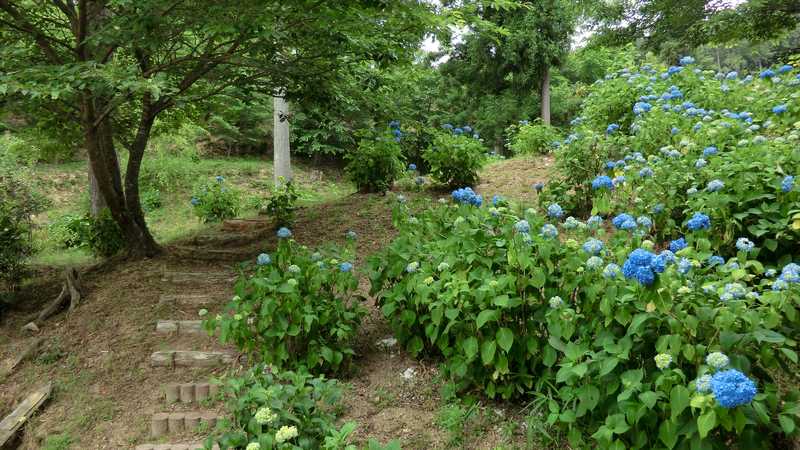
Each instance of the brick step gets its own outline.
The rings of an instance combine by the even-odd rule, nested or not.
[[[215,296],[203,294],[162,294],[159,298],[159,304],[184,307],[198,308],[204,306],[221,304],[225,301],[219,295]]]
[[[199,403],[217,397],[219,393],[219,385],[212,383],[204,383],[170,383],[164,386],[164,397],[167,404],[171,404],[180,402],[184,404],[191,403]]]
[[[144,444],[136,446],[134,450],[201,450],[205,448],[204,443],[200,442],[192,442],[194,443],[174,444]],[[216,444],[212,445],[212,450],[219,450],[219,446]]]
[[[236,354],[229,352],[208,351],[210,352],[200,351],[166,350],[168,351],[158,351],[151,354],[151,366],[156,367],[216,367],[229,365],[235,362],[236,358]]]
[[[198,320],[158,320],[156,327],[156,333],[165,334],[194,335],[208,335],[202,326],[202,321]]]
[[[219,414],[214,412],[175,412],[173,413],[158,413],[154,414],[151,420],[151,437],[158,438],[170,434],[176,434],[195,431],[202,425],[208,430],[212,430],[216,425],[217,421],[223,417]]]

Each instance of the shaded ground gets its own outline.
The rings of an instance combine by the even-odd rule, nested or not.
[[[486,197],[496,194],[519,201],[526,207],[534,206],[536,199],[536,193],[532,186],[535,182],[545,182],[549,179],[549,175],[552,171],[555,160],[552,155],[528,155],[492,163],[481,172],[481,180],[475,191],[481,192]]]
[[[28,391],[49,380],[55,381],[55,394],[42,413],[26,425],[21,449],[123,449],[149,441],[149,423],[152,413],[165,411],[159,400],[161,386],[168,382],[187,382],[222,374],[216,370],[174,371],[149,367],[149,356],[153,351],[167,349],[163,338],[153,332],[157,319],[197,319],[197,311],[158,304],[161,293],[175,293],[176,287],[160,280],[164,270],[196,272],[236,271],[236,263],[220,261],[206,262],[183,250],[161,258],[122,264],[87,275],[84,282],[88,294],[75,314],[61,314],[49,320],[40,334],[46,341],[37,359],[24,363],[0,388],[0,414],[4,414]],[[459,407],[444,404],[441,395],[442,380],[434,362],[413,360],[399,348],[382,348],[377,341],[392,335],[377,309],[373,306],[359,337],[355,374],[341,381],[348,385],[342,421],[357,421],[356,441],[364,442],[371,437],[383,442],[398,438],[405,449],[460,448],[536,448],[525,443],[518,405],[487,404],[463,414]],[[306,206],[299,211],[293,237],[311,247],[331,242],[342,244],[349,229],[358,232],[356,270],[362,277],[362,289],[367,289],[364,259],[393,239],[390,212],[392,196],[352,195],[335,200]],[[549,165],[526,159],[499,162],[488,168],[478,189],[488,196],[495,193],[528,201],[528,186],[544,176]],[[223,249],[237,252],[243,259],[275,247],[274,236],[268,223],[233,243],[226,238],[231,235],[217,227],[206,227],[199,239],[187,238],[179,244],[189,246],[201,243],[197,255],[205,249]],[[0,319],[0,359],[13,354],[33,338],[19,331],[27,313],[19,311]],[[180,288],[180,294],[203,293],[229,299],[232,283],[201,278]],[[214,340],[186,341],[195,350],[219,349]],[[40,291],[44,300],[52,298],[52,285]],[[407,380],[401,375],[411,367],[415,376]],[[35,294],[39,288],[29,285],[29,290]]]

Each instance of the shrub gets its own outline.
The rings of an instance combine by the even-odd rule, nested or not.
[[[359,191],[366,192],[384,192],[390,188],[394,181],[398,179],[403,172],[404,166],[401,147],[394,137],[385,136],[376,138],[366,137],[361,140],[356,150],[345,155],[345,159],[348,163],[345,169],[348,177],[356,186]]]
[[[506,131],[510,138],[510,149],[516,154],[529,154],[533,153],[540,154],[544,154],[549,153],[560,138],[560,135],[557,129],[551,126],[538,123],[531,124],[513,125]]]
[[[259,443],[261,450],[290,448],[295,449],[322,449],[325,438],[336,433],[336,408],[340,402],[342,391],[336,380],[328,380],[301,373],[275,371],[273,367],[259,364],[247,371],[243,376],[228,380],[224,388],[228,400],[228,410],[233,417],[217,426],[224,431],[212,439],[223,448],[243,448],[251,443]]]
[[[411,216],[405,204],[397,204],[394,214],[400,233],[386,251],[370,260],[372,291],[400,341],[414,355],[431,352],[444,358],[445,373],[463,388],[478,387],[491,397],[534,397],[549,409],[547,422],[562,427],[573,448],[686,448],[699,442],[707,448],[728,448],[733,442],[744,448],[762,448],[795,434],[800,414],[797,384],[782,381],[796,378],[797,348],[794,330],[800,320],[800,266],[786,265],[779,276],[752,258],[759,250],[746,247],[728,261],[716,259],[706,230],[686,231],[686,247],[675,254],[648,252],[655,244],[644,240],[650,229],[646,220],[633,221],[634,229],[607,236],[601,221],[543,219],[531,209],[520,215],[505,207],[481,208],[465,204],[430,208]],[[730,383],[735,374],[720,375],[710,394],[704,376],[716,374],[734,368],[756,384],[756,395],[743,383]],[[727,354],[727,364],[720,364],[715,352]]]
[[[273,187],[271,196],[267,200],[265,207],[267,214],[275,219],[276,228],[285,227],[289,227],[293,224],[295,216],[296,203],[298,195],[293,183],[282,180],[281,185]]]
[[[109,209],[105,208],[98,213],[96,218],[90,214],[80,215],[65,215],[51,224],[49,229],[52,239],[65,248],[84,248],[96,256],[108,258],[115,255],[125,248],[125,239],[119,226],[113,218]]]
[[[280,369],[294,369],[302,367],[314,373],[334,372],[346,366],[355,351],[351,346],[365,311],[360,302],[362,298],[354,294],[359,282],[352,272],[352,263],[341,261],[335,249],[327,252],[313,252],[292,240],[288,229],[283,228],[278,231],[280,239],[276,252],[271,256],[263,254],[258,257],[253,275],[242,275],[235,286],[236,295],[227,307],[230,312],[207,321],[205,327],[210,333],[217,332],[222,342],[234,342],[243,352],[260,356],[262,360]]]
[[[204,222],[216,222],[235,217],[239,213],[241,201],[241,194],[237,190],[227,187],[223,176],[217,176],[214,181],[202,184],[195,188],[191,201],[196,215]]]
[[[141,204],[144,212],[148,213],[156,210],[161,208],[163,204],[161,196],[161,190],[154,188],[143,191],[140,197]]]
[[[31,239],[31,216],[42,208],[42,202],[27,183],[30,178],[24,167],[20,166],[6,154],[0,154],[0,281],[13,291],[24,274],[25,270],[25,259],[32,254],[34,250]]]
[[[438,132],[435,137],[432,144],[423,156],[430,169],[430,174],[433,179],[439,182],[452,187],[465,186],[472,186],[478,182],[478,171],[481,167],[485,159],[485,149],[479,140],[466,135],[447,132]]]

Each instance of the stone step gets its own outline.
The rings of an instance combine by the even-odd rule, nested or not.
[[[204,443],[200,442],[192,442],[194,443],[174,444],[144,444],[136,446],[134,450],[201,450],[205,448]],[[212,450],[219,450],[220,447],[216,444],[212,445]]]
[[[219,385],[212,383],[170,383],[164,386],[164,393],[166,404],[183,403],[197,403],[216,398],[219,393]]]
[[[244,261],[252,257],[252,251],[235,250],[211,248],[199,247],[177,246],[173,246],[171,250],[173,255],[182,256],[185,258],[204,261]]]
[[[217,271],[211,272],[190,272],[170,271],[164,270],[162,273],[162,281],[174,283],[193,283],[197,284],[207,282],[219,283],[222,282],[232,282],[236,280],[237,276],[238,275],[227,272],[221,272]]]
[[[213,367],[229,365],[233,363],[236,359],[236,354],[228,352],[215,352],[193,351],[171,350],[167,351],[158,351],[151,354],[151,366],[156,367]]]
[[[202,424],[206,431],[211,430],[215,427],[217,422],[222,416],[214,412],[176,412],[172,413],[160,413],[154,414],[151,420],[151,436],[154,438],[159,438],[168,434],[175,434],[187,432],[195,432]]]
[[[207,335],[206,331],[202,328],[202,321],[198,320],[159,320],[156,325],[156,332],[164,334],[196,335]]]
[[[222,303],[224,301],[219,296],[215,296],[203,294],[162,294],[159,299],[159,304],[166,305],[172,305],[176,306],[198,308],[202,306],[218,304]]]

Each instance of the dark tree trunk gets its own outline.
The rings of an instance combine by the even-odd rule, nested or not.
[[[81,106],[85,140],[92,170],[99,189],[113,217],[122,230],[125,237],[128,254],[133,257],[154,256],[162,252],[147,228],[139,202],[138,185],[138,176],[144,150],[152,123],[152,117],[140,124],[136,140],[141,142],[141,151],[132,150],[129,160],[124,189],[113,139],[113,131],[109,117],[100,117],[97,110],[102,110],[103,103],[94,99],[91,92],[85,92],[83,97]],[[139,138],[142,133],[146,134],[144,139]]]

